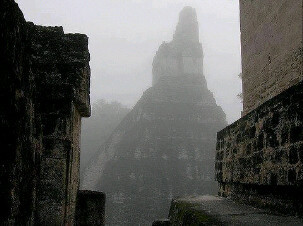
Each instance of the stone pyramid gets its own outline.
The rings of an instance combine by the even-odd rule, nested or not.
[[[214,179],[214,167],[216,132],[226,126],[225,114],[217,104],[212,93],[208,90],[206,80],[203,74],[203,55],[202,46],[199,40],[199,29],[195,9],[186,6],[179,15],[179,21],[172,41],[161,45],[154,58],[153,65],[153,86],[146,91],[132,110],[124,119],[104,145],[100,149],[98,153],[91,161],[84,174],[83,186],[88,189],[101,190],[107,194],[107,204],[106,211],[108,224],[137,225],[146,225],[158,218],[166,217],[172,197],[184,195],[205,194],[215,194],[217,185]]]

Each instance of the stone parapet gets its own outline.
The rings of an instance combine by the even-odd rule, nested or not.
[[[234,123],[218,133],[217,140],[216,167],[216,178],[219,183],[219,194],[223,196],[229,196],[235,199],[263,207],[268,207],[276,211],[280,212],[296,214],[302,214],[303,204],[301,193],[303,188],[303,110],[303,83],[301,82],[269,100]]]
[[[187,197],[175,199],[172,202],[169,215],[170,225],[174,226],[181,225],[187,226],[192,225],[263,225],[298,225],[298,226],[303,224],[303,220],[295,217],[287,216],[280,216],[274,215],[269,212],[268,211],[251,207],[244,204],[240,204],[226,198],[211,196],[198,196],[194,197]]]

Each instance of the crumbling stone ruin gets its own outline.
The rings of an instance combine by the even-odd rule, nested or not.
[[[244,108],[243,117],[219,132],[217,136],[216,159],[216,178],[219,184],[219,197],[208,196],[188,197],[173,200],[170,211],[168,221],[156,221],[154,225],[166,224],[171,225],[208,225],[303,225],[302,215],[303,211],[303,145],[303,45],[303,6],[301,0],[279,0],[275,1],[263,0],[240,0],[241,33],[242,51],[243,83]]]
[[[107,223],[115,225],[144,225],[151,224],[155,218],[164,217],[169,208],[170,201],[173,196],[195,194],[215,194],[217,185],[214,180],[214,167],[216,132],[226,126],[225,115],[221,108],[217,105],[212,93],[208,90],[206,81],[203,72],[203,55],[201,43],[199,43],[199,29],[195,10],[189,6],[181,11],[179,20],[173,40],[168,43],[163,43],[159,48],[153,62],[153,86],[146,91],[132,110],[124,119],[92,160],[84,175],[84,188],[103,191],[107,194],[106,214],[108,214]]]
[[[37,26],[30,22],[26,22],[21,11],[13,0],[2,0],[0,4],[0,69],[1,75],[0,86],[1,107],[0,116],[1,141],[0,174],[0,201],[2,208],[0,215],[0,224],[9,225],[69,225],[78,224],[75,215],[76,207],[78,215],[95,205],[92,201],[81,206],[82,201],[76,205],[79,185],[79,160],[80,152],[79,145],[81,118],[90,116],[89,89],[90,68],[89,62],[88,39],[86,35],[78,34],[64,34],[62,27],[49,27]],[[100,219],[104,214],[104,207],[98,212]],[[104,195],[98,192],[97,196],[104,199]],[[83,200],[83,193],[80,198]]]

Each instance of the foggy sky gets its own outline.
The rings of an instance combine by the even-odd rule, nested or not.
[[[226,114],[229,123],[239,119],[242,108],[241,100],[237,96],[241,91],[241,80],[237,77],[241,70],[239,15],[238,0],[53,0],[49,1],[33,0],[16,0],[23,12],[26,19],[40,25],[63,26],[66,33],[83,33],[89,35],[89,48],[91,56],[91,101],[101,98],[109,100],[116,100],[128,106],[133,106],[141,96],[144,90],[151,86],[152,74],[152,60],[160,44],[164,41],[171,41],[178,19],[178,15],[182,8],[188,5],[194,7],[197,12],[200,30],[200,40],[203,46],[204,58],[204,72],[209,88],[214,94],[217,102],[223,109]]]

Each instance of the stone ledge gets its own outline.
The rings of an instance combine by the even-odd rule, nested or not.
[[[169,217],[171,225],[294,225],[303,225],[303,219],[290,216],[280,216],[271,214],[269,211],[255,208],[247,205],[237,203],[229,199],[213,196],[204,195],[206,196],[202,196],[179,198],[172,200],[172,202]]]

